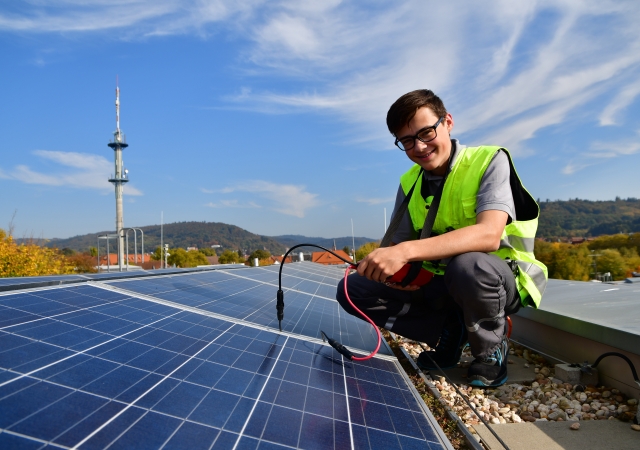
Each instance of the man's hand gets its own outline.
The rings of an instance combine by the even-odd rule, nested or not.
[[[361,275],[373,281],[384,282],[391,276],[401,269],[408,261],[402,250],[402,245],[376,249],[359,262],[357,272]]]

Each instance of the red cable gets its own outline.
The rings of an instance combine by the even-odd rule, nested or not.
[[[511,337],[512,329],[513,327],[511,318],[508,315],[506,319],[508,324],[507,338],[509,338]]]
[[[381,343],[381,335],[379,330],[377,326],[370,318],[354,305],[349,296],[347,286],[347,280],[349,272],[354,266],[349,266],[346,270],[344,280],[344,287],[345,295],[350,305],[367,321],[373,326],[377,334],[378,341],[375,350],[367,356],[361,357],[353,356],[351,360],[362,361],[367,360],[372,358],[379,350]]]

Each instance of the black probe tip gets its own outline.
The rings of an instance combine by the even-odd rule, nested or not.
[[[279,329],[281,333],[282,331],[281,320],[279,320]]]
[[[330,338],[321,330],[321,332],[323,336],[323,342],[325,337],[326,337],[327,341],[331,347],[332,347],[341,354],[345,357],[350,360],[352,360],[354,356],[348,349],[334,339]]]

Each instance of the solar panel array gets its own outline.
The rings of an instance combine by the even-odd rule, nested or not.
[[[86,281],[63,286],[16,290],[0,295],[0,448],[227,448],[231,449],[320,448],[382,448],[387,449],[452,448],[386,345],[379,356],[361,363],[348,361],[319,339],[320,329],[362,355],[375,346],[375,334],[369,325],[342,312],[333,296],[342,270],[309,263],[295,263],[284,267],[285,313],[282,333],[278,332],[275,308],[278,266],[166,274],[139,278],[103,281]]]

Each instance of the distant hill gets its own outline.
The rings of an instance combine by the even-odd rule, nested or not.
[[[249,253],[257,249],[265,249],[275,254],[283,254],[285,246],[275,239],[251,233],[234,225],[212,222],[178,222],[174,223],[164,224],[164,242],[171,247],[187,248],[192,246],[200,248],[209,247],[214,244],[221,245],[223,249],[243,249]],[[76,236],[65,239],[53,239],[44,244],[50,247],[69,248],[78,251],[86,251],[91,247],[97,247],[97,235],[103,235],[107,232],[100,232]],[[161,231],[160,224],[140,227],[144,233],[145,251],[152,251],[160,245]],[[133,232],[129,232],[129,252],[133,254]],[[138,241],[139,251],[141,243]]]
[[[586,237],[624,233],[640,232],[640,199],[633,198],[623,199],[618,198],[612,201],[594,201],[577,199],[565,201],[539,201],[541,212],[537,236],[546,238],[563,237],[575,237],[582,236]]]
[[[271,237],[254,234],[234,225],[214,222],[177,222],[164,225],[164,242],[171,247],[187,248],[192,247],[205,248],[215,244],[221,245],[222,249],[243,250],[249,253],[258,249],[265,249],[274,254],[283,254],[287,248],[299,243],[311,243],[321,245],[328,248],[332,248],[334,244],[334,239],[288,235]],[[87,251],[91,247],[97,247],[97,235],[104,235],[108,232],[100,232],[71,237],[66,239],[52,239],[41,243],[49,247],[68,248],[78,251]],[[160,245],[160,225],[139,227],[144,231],[145,251],[152,251]],[[337,248],[342,249],[346,244],[351,248],[352,237],[335,238]],[[362,237],[355,237],[356,247],[375,240]],[[134,253],[133,240],[133,232],[129,232],[129,252]],[[138,242],[139,250],[142,243]]]
[[[595,201],[576,199],[564,201],[539,201],[541,212],[537,236],[546,238],[591,237],[621,233],[640,232],[640,200],[635,198],[618,199],[610,201]],[[203,248],[216,244],[221,245],[223,249],[242,249],[249,253],[258,249],[265,249],[274,254],[282,254],[286,249],[300,243],[310,243],[333,249],[334,238],[309,237],[297,235],[263,236],[251,233],[237,226],[214,222],[178,222],[164,225],[164,241],[172,247],[186,248],[192,246]],[[85,251],[97,245],[97,236],[106,232],[71,237],[67,239],[53,239],[43,242],[48,247],[69,248],[78,251]],[[151,251],[160,245],[160,225],[141,227],[145,236],[145,250]],[[336,248],[341,249],[345,246],[352,246],[352,237],[339,237],[334,239]],[[356,248],[375,239],[363,237],[355,237]],[[133,234],[130,232],[130,253],[133,253]],[[36,243],[42,244],[42,240],[34,239]]]
[[[355,241],[355,247],[358,248],[368,242],[376,241],[374,239],[363,237],[357,237],[353,238],[350,236],[346,237],[332,238],[310,237],[299,235],[283,235],[279,236],[272,236],[271,238],[279,242],[286,247],[290,248],[297,244],[306,243],[314,244],[322,246],[326,248],[333,249],[335,241],[335,246],[338,250],[348,246],[350,249],[353,245],[353,241]],[[310,248],[311,251],[316,251],[312,248]]]

